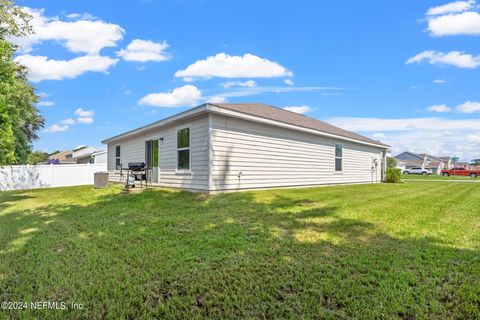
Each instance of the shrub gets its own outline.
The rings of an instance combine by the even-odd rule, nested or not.
[[[386,182],[389,183],[399,183],[401,180],[401,170],[397,168],[387,168],[386,173]]]

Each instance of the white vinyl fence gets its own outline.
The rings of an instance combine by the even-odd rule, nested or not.
[[[0,191],[7,190],[30,189],[39,188],[58,187],[84,185],[94,184],[94,172],[107,171],[107,164],[58,164],[56,165],[17,165],[0,167]]]

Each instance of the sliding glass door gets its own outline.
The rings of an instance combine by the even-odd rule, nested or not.
[[[158,183],[159,179],[159,142],[158,138],[153,140],[145,141],[145,151],[146,167],[151,169],[149,176],[149,182],[154,183]]]

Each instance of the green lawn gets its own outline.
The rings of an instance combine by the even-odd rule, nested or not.
[[[83,310],[0,310],[0,318],[69,318],[152,319],[207,318],[227,319],[250,318],[413,319],[479,319],[480,313],[480,184],[456,184],[453,193],[451,183],[410,183],[394,185],[366,185],[261,191],[209,196],[157,189],[126,195],[116,186],[102,190],[80,187],[0,193],[0,301],[51,301],[83,304]]]
[[[402,174],[401,177],[402,180],[454,180],[463,180],[476,181],[480,182],[480,177],[478,178],[472,178],[469,176],[451,176],[445,177],[441,175],[434,174],[428,175],[422,176],[424,175],[410,174]]]

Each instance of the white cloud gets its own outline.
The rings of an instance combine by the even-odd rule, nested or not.
[[[456,108],[459,112],[466,113],[473,113],[480,112],[480,102],[470,101],[468,101],[464,103],[457,106]]]
[[[276,93],[280,94],[284,92],[312,92],[319,91],[321,95],[334,94],[340,94],[342,88],[326,87],[255,87],[243,87],[229,88],[232,90],[219,92],[206,96],[205,97],[198,88],[192,85],[187,85],[175,89],[170,92],[156,93],[149,94],[139,100],[139,105],[145,105],[163,107],[172,107],[195,106],[202,102],[219,103],[223,103],[234,97],[244,97],[267,93]],[[306,106],[299,106],[305,108]]]
[[[457,14],[450,14],[439,16],[432,18],[428,19],[428,29],[432,36],[440,36],[463,35],[480,35],[480,14],[477,12],[470,11]]]
[[[186,85],[181,87],[174,89],[170,92],[160,93],[155,93],[149,94],[140,99],[139,102],[140,105],[144,105],[160,107],[178,107],[193,106],[198,104],[201,99],[202,95],[201,91],[196,87],[192,85]]]
[[[51,101],[41,101],[36,104],[39,106],[53,106],[55,103]]]
[[[285,110],[301,114],[304,114],[309,112],[312,111],[312,108],[306,105],[302,105],[298,106],[289,106],[282,108]]]
[[[225,97],[221,96],[214,96],[206,98],[206,102],[209,103],[225,103],[229,100]]]
[[[472,142],[470,143],[475,143],[480,144],[480,135],[474,135],[472,134],[467,136],[467,141]]]
[[[106,47],[112,47],[116,46],[116,42],[123,38],[124,30],[118,25],[98,20],[94,20],[93,16],[74,14],[70,16],[74,18],[81,18],[81,20],[71,21],[63,21],[58,17],[45,17],[43,9],[34,9],[26,7],[25,11],[32,16],[30,23],[33,29],[34,33],[26,37],[12,39],[15,43],[19,44],[24,52],[30,52],[35,44],[39,44],[45,41],[54,41],[59,42],[65,46],[68,50],[78,53],[79,52],[91,54],[98,54],[100,50]]]
[[[59,122],[62,124],[65,125],[71,125],[75,124],[75,120],[71,118],[66,118],[68,119],[65,119]]]
[[[480,119],[458,119],[436,118],[413,118],[395,119],[373,118],[331,118],[326,121],[342,128],[371,136],[380,133],[386,136],[382,141],[392,146],[392,152],[394,155],[407,150],[422,153],[427,153],[440,156],[451,156],[456,155],[463,159],[480,158],[480,144],[472,137],[468,138],[469,135],[480,136]]]
[[[15,61],[25,66],[29,69],[29,79],[33,82],[39,82],[45,80],[60,80],[68,78],[74,78],[86,72],[106,72],[109,68],[117,63],[118,59],[107,57],[92,55],[79,57],[69,60],[59,60],[49,59],[45,56],[35,56],[26,54],[28,55],[21,55],[15,58]]]
[[[382,140],[386,139],[386,135],[382,133],[375,133],[371,136],[376,140]]]
[[[208,79],[213,77],[228,78],[268,78],[293,76],[293,73],[276,62],[248,53],[242,56],[231,56],[225,53],[218,53],[217,55],[208,57],[203,60],[199,60],[189,66],[184,70],[180,70],[175,73],[175,77],[182,77],[186,81],[192,81],[198,78],[203,78]]]
[[[477,68],[480,64],[480,56],[474,56],[457,51],[452,51],[447,53],[432,51],[424,51],[410,58],[406,62],[406,64],[419,63],[425,61],[431,64],[452,65],[461,68]]]
[[[278,94],[290,92],[320,92],[317,94],[324,95],[341,95],[343,90],[342,88],[328,87],[285,87],[279,86],[259,86],[257,87],[243,87],[233,88],[229,91],[217,93],[217,94],[207,97],[205,97],[207,100],[213,96],[218,97],[230,98],[235,97],[244,97],[268,93],[276,93]]]
[[[430,107],[427,108],[427,112],[428,111],[443,113],[452,111],[450,110],[452,109],[443,104],[441,105],[434,105]]]
[[[469,1],[456,1],[439,6],[430,8],[427,12],[427,15],[440,15],[452,13],[456,13],[466,11],[472,9],[475,4],[475,1],[471,0]]]
[[[220,84],[223,88],[240,87],[256,87],[257,85],[255,81],[251,80],[246,80],[248,81],[233,81],[225,82]]]
[[[433,80],[433,83],[440,84],[444,84],[448,83],[448,81],[441,79],[437,79]]]
[[[167,42],[158,43],[148,40],[134,39],[126,48],[119,51],[117,51],[118,56],[122,57],[124,60],[129,61],[145,62],[150,61],[164,61],[168,60],[172,57],[167,53],[165,51],[169,46]]]
[[[354,131],[382,132],[389,131],[404,131],[427,130],[480,130],[480,119],[450,119],[426,117],[424,118],[407,118],[395,119],[373,118],[361,118],[339,117],[328,118],[328,122],[339,127]]]
[[[76,115],[80,117],[92,117],[94,115],[94,111],[92,110],[85,110],[81,108],[77,108],[74,113]]]
[[[73,118],[69,118],[62,120],[57,124],[54,124],[43,131],[53,133],[58,132],[62,132],[68,130],[72,125],[79,124],[90,124],[94,122],[93,116],[95,111],[91,110],[85,110],[81,108],[77,108],[74,113],[78,117],[74,119]]]
[[[69,129],[69,126],[67,125],[60,125],[54,124],[44,130],[46,132],[50,133],[63,132]]]
[[[90,124],[94,122],[94,121],[93,117],[79,117],[76,119],[77,123]]]
[[[285,84],[290,85],[294,85],[294,82],[290,79],[285,79],[284,82]]]
[[[98,20],[98,18],[88,13],[81,13],[83,14],[77,13],[70,13],[72,14],[67,14],[66,17],[73,20],[80,20],[78,19],[87,20]]]

